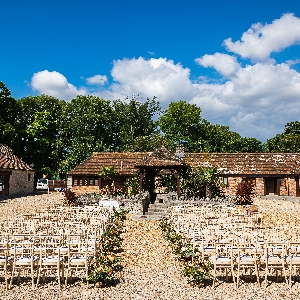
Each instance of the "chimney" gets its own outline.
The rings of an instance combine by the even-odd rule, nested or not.
[[[179,142],[175,143],[176,145],[175,155],[179,157],[184,157],[184,144],[185,144],[189,143],[185,140],[180,140]]]

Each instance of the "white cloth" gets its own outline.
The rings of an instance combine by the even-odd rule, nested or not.
[[[113,200],[100,200],[99,203],[99,207],[108,207],[112,208],[119,209],[119,205],[117,201]]]

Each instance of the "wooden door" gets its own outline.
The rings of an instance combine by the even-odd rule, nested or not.
[[[295,176],[296,186],[296,196],[299,197],[300,195],[299,180],[299,176]]]
[[[275,194],[276,189],[275,188],[275,182],[276,182],[275,178],[271,178],[273,177],[269,178],[265,178],[265,185],[266,195],[273,194]]]

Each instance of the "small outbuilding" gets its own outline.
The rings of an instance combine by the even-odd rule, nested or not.
[[[28,194],[33,193],[34,189],[34,169],[32,168],[21,159],[14,155],[13,150],[4,144],[0,144],[0,196],[8,196],[20,194]]]

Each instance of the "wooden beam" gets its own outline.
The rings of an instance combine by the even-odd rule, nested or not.
[[[140,172],[140,192],[144,191],[143,190],[143,182],[144,174]]]
[[[176,177],[177,191],[177,195],[179,199],[180,197],[180,178],[179,177],[180,173],[174,173],[175,179]]]

